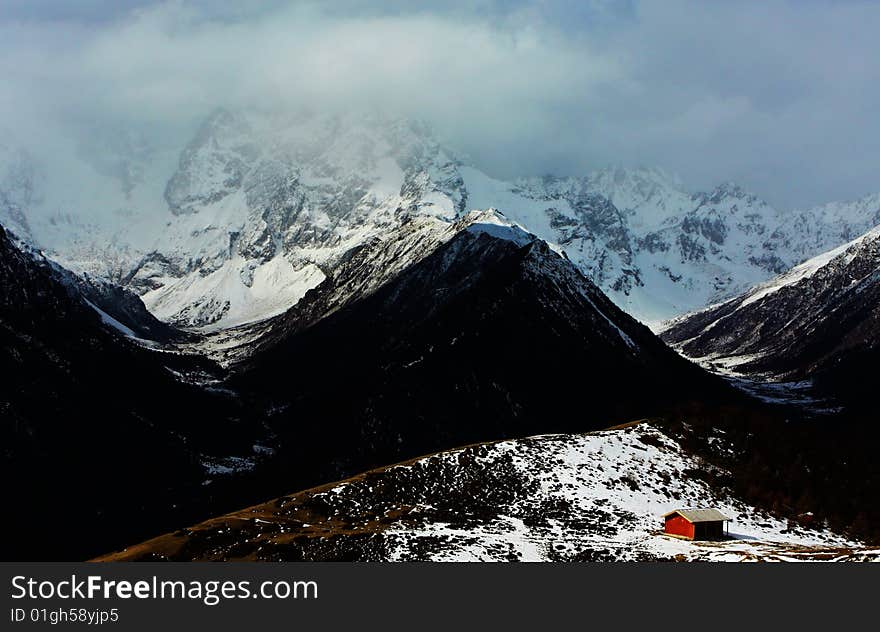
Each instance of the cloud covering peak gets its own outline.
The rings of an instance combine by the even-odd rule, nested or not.
[[[329,3],[242,2],[231,9],[207,2],[90,1],[79,3],[8,0],[0,11],[0,129],[10,130],[37,155],[49,151],[58,138],[86,139],[102,128],[145,130],[152,137],[184,137],[214,107],[261,107],[323,111],[367,109],[431,120],[440,134],[489,172],[504,177],[539,173],[577,174],[609,164],[656,164],[679,173],[692,188],[707,188],[720,181],[737,180],[781,207],[806,205],[876,191],[880,126],[880,68],[876,62],[880,5],[864,2],[789,1],[706,3],[683,0],[563,3],[543,2],[370,3],[353,1]]]

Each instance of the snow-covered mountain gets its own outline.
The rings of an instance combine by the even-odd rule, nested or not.
[[[0,142],[0,224],[21,239],[28,240],[33,239],[27,214],[34,205],[35,185],[35,168],[33,160],[27,152],[21,148],[4,142]]]
[[[798,259],[804,260],[828,251],[854,240],[880,224],[880,194],[873,194],[860,199],[848,202],[834,202],[788,215],[775,238],[786,248],[790,249]]]
[[[880,550],[841,537],[825,529],[806,529],[771,516],[722,489],[714,488],[692,473],[713,469],[660,429],[644,424],[582,435],[549,435],[466,447],[383,468],[228,514],[105,556],[100,561],[174,560],[353,561],[742,561],[878,560]],[[728,541],[691,542],[662,535],[661,515],[682,507],[713,507],[731,518]],[[723,432],[715,440],[726,445]]]
[[[615,421],[665,413],[690,402],[695,387],[707,401],[737,401],[730,388],[677,355],[644,326],[620,310],[562,254],[495,211],[468,212],[453,222],[417,212],[341,256],[329,276],[288,311],[262,322],[246,354],[224,368],[197,353],[202,335],[171,336],[165,344],[138,338],[156,331],[137,309],[138,298],[85,283],[33,251],[20,248],[0,230],[0,366],[7,377],[0,386],[3,449],[0,470],[5,477],[26,476],[32,483],[11,499],[41,527],[0,541],[33,545],[55,524],[47,518],[59,510],[90,531],[79,538],[53,541],[55,554],[73,555],[92,550],[94,543],[169,527],[172,519],[233,502],[244,491],[267,498],[279,492],[279,480],[312,485],[350,475],[369,467],[482,440],[603,427]],[[138,511],[147,511],[151,516],[126,527]],[[47,504],[50,488],[65,498]],[[103,472],[106,485],[85,483]],[[640,396],[630,397],[635,383]],[[85,517],[100,514],[98,523]]]
[[[778,212],[735,186],[725,185],[708,194],[688,195],[658,169],[634,171],[618,170],[601,172],[582,178],[522,180],[514,186],[495,182],[489,187],[474,169],[468,172],[469,202],[478,206],[500,199],[499,208],[549,241],[560,244],[572,260],[601,286],[623,308],[644,321],[651,322],[709,302],[767,277],[784,268],[775,244],[767,239],[781,218]]]
[[[867,386],[860,390],[860,371],[870,366],[868,361],[880,346],[880,226],[851,241],[810,260],[736,298],[672,322],[662,335],[665,340],[679,348],[687,356],[743,374],[763,374],[775,380],[796,380],[817,379],[820,383],[834,381],[834,395],[845,399],[860,392],[863,400],[871,395]]]
[[[373,237],[398,225],[405,215],[416,214],[453,219],[464,208],[453,161],[426,131],[411,123],[363,119],[264,119],[220,111],[210,118],[181,156],[179,168],[169,181],[164,194],[173,218],[155,253],[148,254],[131,273],[126,283],[143,291],[144,302],[161,318],[184,325],[233,325],[281,313],[321,282],[346,253]]]
[[[126,132],[98,134],[69,157],[70,169],[48,164],[43,177],[31,178],[25,153],[7,150],[0,182],[0,221],[31,238],[69,268],[103,276],[136,290],[157,317],[179,325],[218,328],[259,320],[283,312],[330,274],[346,253],[417,214],[451,222],[469,210],[495,208],[542,239],[558,246],[621,307],[644,322],[656,322],[730,297],[870,228],[880,220],[880,196],[801,211],[781,212],[731,183],[707,193],[692,193],[660,169],[608,169],[578,177],[524,178],[511,182],[494,179],[441,144],[425,123],[363,115],[337,116],[217,110],[182,149],[151,145],[148,135]]]
[[[737,394],[721,381],[681,358],[643,325],[619,309],[575,265],[544,242],[493,211],[471,212],[452,223],[433,217],[415,216],[346,257],[327,279],[291,309],[269,321],[243,357],[234,362],[226,386],[237,392],[261,396],[266,422],[274,433],[280,462],[291,464],[290,478],[304,485],[330,480],[373,466],[477,441],[549,432],[567,432],[604,427],[612,422],[663,414],[692,401],[696,389],[707,402],[737,402]]]

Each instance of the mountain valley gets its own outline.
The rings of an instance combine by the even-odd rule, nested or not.
[[[5,556],[31,558],[332,560],[876,560],[878,514],[871,370],[877,359],[880,306],[880,195],[805,209],[780,210],[731,182],[696,193],[659,168],[608,168],[578,176],[496,179],[442,143],[425,122],[374,115],[341,116],[218,109],[178,148],[130,131],[97,135],[60,176],[15,143],[0,144],[0,343],[3,476],[29,482],[12,490],[7,501],[28,527],[6,526]],[[658,514],[687,504],[717,506],[733,515],[733,540],[710,546],[670,540],[658,534]]]

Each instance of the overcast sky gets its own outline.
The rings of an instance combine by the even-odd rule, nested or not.
[[[658,165],[679,175],[691,189],[700,189],[734,179],[783,209],[880,192],[880,3],[865,1],[772,1],[604,0],[572,2],[371,2],[340,0],[324,4],[300,2],[153,2],[145,0],[1,0],[0,17],[0,128],[26,138],[37,155],[49,134],[77,134],[91,126],[150,126],[154,129],[185,130],[217,105],[242,106],[257,103],[335,109],[364,106],[425,118],[478,165],[496,176],[554,173],[571,175],[608,165]]]

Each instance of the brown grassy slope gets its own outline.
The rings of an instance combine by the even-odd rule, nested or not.
[[[279,498],[197,524],[97,558],[91,561],[261,561],[335,559],[382,559],[381,538],[373,537],[403,518],[413,509],[415,497],[431,493],[431,482],[454,476],[466,479],[476,486],[488,476],[497,477],[502,491],[523,484],[503,467],[488,473],[476,464],[475,457],[486,455],[490,442],[465,446],[439,454],[458,453],[457,463],[452,464],[438,454],[422,456]],[[492,499],[468,489],[467,483],[444,499],[447,511],[459,518],[463,515],[474,515],[491,508]],[[330,491],[345,486],[344,494]],[[420,463],[418,468],[402,468],[415,463]]]

